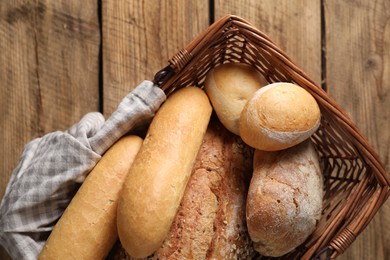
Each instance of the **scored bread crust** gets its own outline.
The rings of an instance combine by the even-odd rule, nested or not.
[[[252,160],[253,150],[243,143],[240,138],[227,131],[220,123],[211,122],[205,136],[188,184],[177,214],[169,232],[162,246],[148,259],[251,259],[255,254],[252,243],[247,232],[245,213],[246,196],[252,171]],[[116,249],[116,259],[132,259],[121,249]]]
[[[279,82],[270,84],[258,90],[250,100],[246,104],[240,116],[239,125],[240,137],[249,145],[257,149],[267,151],[275,151],[289,148],[307,139],[319,128],[321,115],[319,107],[313,96],[301,87],[290,83]]]
[[[320,116],[320,110],[316,101],[312,95],[303,88],[295,84],[282,82],[279,82],[270,84],[259,90],[253,98],[253,103],[258,115],[259,124],[263,127],[271,130],[280,132],[301,131],[306,131],[312,128],[317,122]]]

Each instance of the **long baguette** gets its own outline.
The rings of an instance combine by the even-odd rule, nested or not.
[[[116,216],[118,199],[122,186],[134,159],[142,144],[142,139],[137,136],[131,135],[123,137],[108,150],[90,173],[76,194],[60,219],[54,228],[39,257],[40,260],[50,259],[104,259],[107,255],[117,239]]]
[[[162,106],[151,123],[143,144],[125,181],[118,205],[118,232],[120,241],[127,252],[133,257],[139,258],[146,257],[160,247],[168,232],[176,214],[187,183],[209,122],[212,110],[209,100],[204,91],[196,87],[187,87],[172,94]]]

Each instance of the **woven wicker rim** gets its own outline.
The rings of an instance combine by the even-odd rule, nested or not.
[[[282,258],[286,259],[335,258],[347,249],[370,222],[379,209],[390,195],[390,180],[380,160],[378,155],[352,121],[335,101],[300,69],[271,39],[248,22],[238,16],[228,15],[215,22],[177,54],[169,61],[169,65],[157,73],[154,80],[168,95],[176,89],[191,85],[197,85],[201,87],[206,73],[211,68],[225,62],[245,62],[254,64],[261,73],[270,81],[284,80],[296,83],[311,93],[317,101],[321,109],[322,115],[322,120],[320,128],[312,138],[325,162],[325,169],[324,176],[327,180],[325,184],[325,203],[323,211],[323,216],[317,229],[307,240],[303,245],[293,252]]]

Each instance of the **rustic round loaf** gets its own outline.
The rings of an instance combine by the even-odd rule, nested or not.
[[[253,147],[260,150],[273,151],[285,149],[293,146],[309,138],[319,127],[321,114],[318,104],[311,94],[301,87],[291,83],[281,83],[270,84],[258,90],[245,106],[240,116],[239,127],[240,135],[244,142]]]
[[[323,196],[323,180],[318,157],[314,146],[309,139],[295,146],[281,151],[272,152],[256,150],[253,159],[254,170],[247,197],[247,207],[246,211],[248,231],[257,251],[264,256],[278,257],[290,252],[303,243],[314,230],[321,216]]]
[[[268,84],[264,77],[253,67],[247,64],[241,63],[227,63],[216,67],[207,74],[204,87],[206,92],[221,123],[230,131],[239,136],[239,129],[238,124],[240,115],[243,108],[248,101],[258,89],[267,84]]]

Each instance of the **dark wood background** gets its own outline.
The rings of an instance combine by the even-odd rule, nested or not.
[[[166,1],[50,0],[1,0],[0,5],[0,134],[1,138],[0,147],[0,199],[3,195],[12,170],[16,165],[24,145],[30,140],[55,130],[65,130],[90,111],[102,111],[107,118],[123,97],[144,79],[151,79],[158,70],[166,66],[168,60],[214,21],[227,14],[236,14],[249,21],[267,34],[316,82],[323,87],[346,111],[379,154],[388,172],[390,167],[390,1],[386,0],[219,0]],[[339,259],[390,259],[390,204],[386,203],[366,229]],[[0,259],[8,259],[6,253],[0,249]]]

